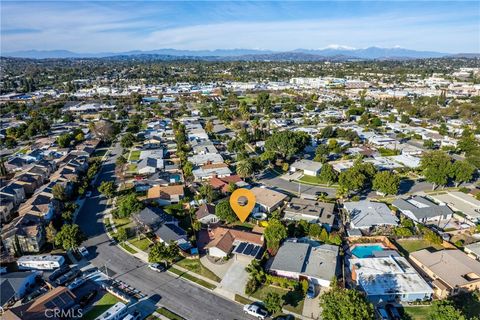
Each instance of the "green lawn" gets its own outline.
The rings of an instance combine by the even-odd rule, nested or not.
[[[169,310],[163,307],[158,309],[157,308],[157,312],[162,315],[168,318],[168,319],[175,320],[184,320],[184,318]]]
[[[129,240],[130,243],[137,248],[143,251],[147,251],[147,250],[152,243],[149,239],[144,237],[139,239],[136,237],[133,239]]]
[[[300,181],[309,184],[320,185],[333,188],[335,187],[335,184],[329,186],[327,182],[320,179],[319,177],[315,176],[304,175],[298,180]]]
[[[178,265],[184,268],[203,276],[215,281],[219,282],[222,280],[221,279],[208,269],[201,263],[199,259],[183,259],[176,263]]]
[[[210,283],[198,278],[193,276],[190,274],[184,272],[173,267],[170,267],[168,270],[173,273],[181,277],[196,283],[209,289],[212,290],[216,288],[216,286]]]
[[[132,254],[134,254],[138,252],[136,251],[128,245],[124,243],[120,243],[120,246],[126,250],[128,252]]]
[[[113,221],[117,229],[123,227],[127,227],[133,222],[129,219],[131,218],[113,218]]]
[[[444,248],[440,245],[434,244],[426,240],[410,240],[404,239],[406,240],[397,240],[396,243],[400,246],[407,252],[409,253],[427,248],[430,248],[436,250],[440,250]]]
[[[242,296],[237,294],[235,294],[235,299],[234,297],[235,301],[236,301],[240,303],[245,305],[246,304],[251,304],[255,301],[253,301]]]
[[[141,151],[137,150],[136,151],[132,151],[130,154],[129,162],[130,161],[136,161],[140,159],[140,155]]]
[[[110,293],[106,293],[93,307],[89,312],[84,315],[82,319],[87,320],[92,320],[96,318],[111,307],[118,302],[122,301]]]
[[[304,302],[304,296],[303,292],[299,291],[290,291],[286,289],[281,288],[272,286],[261,286],[252,296],[258,299],[263,301],[269,292],[273,292],[277,293],[283,297],[284,303],[284,308],[295,313],[302,314]]]
[[[410,306],[408,307],[404,307],[403,309],[404,319],[407,320],[426,320],[430,311],[431,307],[429,306]]]
[[[104,149],[98,149],[93,153],[91,157],[103,157],[106,153],[109,150],[106,148]]]
[[[137,170],[137,165],[135,164],[128,164],[127,169],[128,172],[136,172]]]

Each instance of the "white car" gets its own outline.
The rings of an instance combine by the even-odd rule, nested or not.
[[[164,272],[166,269],[164,265],[157,263],[151,263],[153,264],[149,264],[148,266],[151,270],[159,272]]]
[[[84,257],[86,257],[90,254],[89,253],[86,247],[80,247],[78,250],[80,254]]]
[[[243,308],[244,312],[259,319],[266,319],[268,315],[268,312],[260,307],[260,306],[253,304],[248,304],[243,306],[245,307]]]

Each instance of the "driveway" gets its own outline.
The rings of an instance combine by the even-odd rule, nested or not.
[[[311,299],[305,298],[304,302],[304,306],[302,314],[303,316],[308,317],[314,319],[320,319],[321,310],[320,303],[320,296],[327,288],[321,287],[317,287],[317,291],[320,293],[313,299]]]
[[[230,292],[235,293],[244,294],[247,281],[248,281],[249,275],[245,269],[249,265],[251,260],[243,259],[239,259],[231,258],[232,262],[229,269],[224,276],[220,284],[221,288]]]

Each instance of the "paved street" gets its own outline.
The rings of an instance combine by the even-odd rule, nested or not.
[[[298,195],[299,191],[304,197],[309,198],[315,198],[321,193],[327,193],[329,197],[335,197],[336,193],[336,189],[304,184],[299,184],[298,182],[290,181],[283,179],[271,171],[267,171],[258,178],[258,182],[274,189],[278,189],[279,191],[284,190],[295,195]]]
[[[241,306],[231,301],[227,300],[167,273],[156,273],[147,268],[145,263],[125,252],[116,246],[111,244],[108,237],[104,232],[102,212],[106,209],[106,200],[95,189],[91,197],[86,200],[78,215],[77,222],[89,238],[84,244],[89,249],[91,262],[99,268],[107,266],[109,276],[120,279],[149,296],[152,302],[161,304],[182,316],[188,319],[246,319]],[[97,185],[102,181],[114,180],[115,159],[122,153],[118,143],[113,149],[109,159],[102,165]]]

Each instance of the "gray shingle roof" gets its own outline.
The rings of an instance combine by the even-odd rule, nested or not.
[[[449,215],[453,213],[451,209],[447,206],[440,206],[429,200],[423,197],[417,196],[407,199],[399,199],[395,200],[392,204],[400,210],[403,211],[403,210],[412,212],[412,214],[420,220],[427,218],[433,218],[438,216],[442,216]]]
[[[372,202],[368,200],[362,200],[364,201],[352,202],[345,202],[344,206],[347,210],[350,216],[351,223],[353,224],[355,228],[367,228],[379,225],[398,225],[398,220],[391,212],[387,205],[383,203],[376,202]]]

